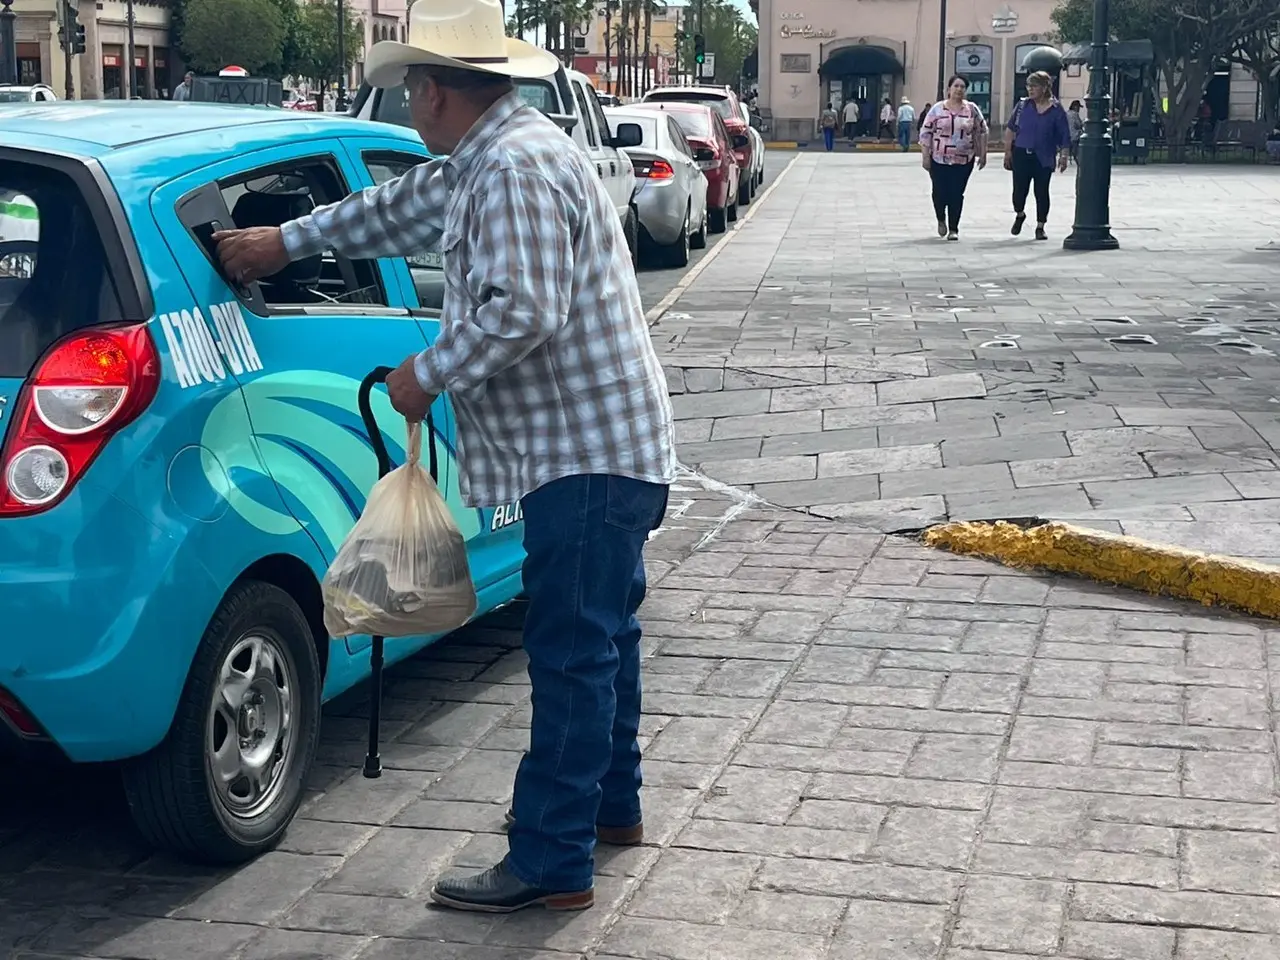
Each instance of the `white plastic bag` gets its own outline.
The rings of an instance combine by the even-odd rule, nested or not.
[[[324,623],[331,637],[365,634],[394,637],[441,633],[462,626],[474,613],[478,604],[469,569],[465,543],[445,501],[427,470],[421,464],[421,424],[408,424],[407,462],[380,479],[372,488],[362,514],[337,553],[323,581]]]

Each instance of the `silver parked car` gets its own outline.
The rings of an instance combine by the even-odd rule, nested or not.
[[[745,103],[739,102],[739,110],[742,117],[748,126],[748,135],[753,143],[751,176],[753,189],[763,185],[765,177],[765,161],[766,147],[762,136],[757,128],[757,124],[753,119],[749,108]]]
[[[619,138],[627,127],[639,128],[639,145],[626,148],[635,171],[637,187],[634,199],[640,219],[642,259],[666,266],[687,266],[691,248],[706,247],[708,229],[707,182],[681,129],[670,115],[650,106],[635,105],[608,108],[605,112]],[[628,131],[630,138],[636,137],[634,131]]]
[[[31,85],[0,84],[0,103],[12,102],[25,103],[31,103],[52,102],[58,99],[52,88],[42,82]]]

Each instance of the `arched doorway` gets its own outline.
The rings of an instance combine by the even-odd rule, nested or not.
[[[872,44],[861,43],[840,47],[827,54],[819,67],[819,75],[822,82],[822,108],[829,101],[841,104],[853,100],[859,103],[860,117],[856,136],[875,136],[878,131],[878,116],[885,97],[892,99],[897,79],[906,73],[897,53],[888,47]]]

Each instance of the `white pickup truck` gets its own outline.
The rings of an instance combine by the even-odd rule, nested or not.
[[[590,80],[582,73],[561,68],[554,77],[536,80],[520,79],[516,88],[524,100],[550,117],[587,153],[612,199],[622,222],[634,263],[637,259],[639,219],[634,199],[637,184],[632,163],[624,148],[629,145],[614,137]],[[365,119],[411,126],[407,103],[407,93],[402,86],[379,90],[362,83],[349,111],[350,115]]]

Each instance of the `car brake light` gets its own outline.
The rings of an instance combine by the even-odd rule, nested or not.
[[[18,701],[4,689],[0,688],[0,716],[5,717],[19,734],[26,737],[40,737],[43,731],[40,726]]]
[[[672,179],[674,175],[674,169],[667,161],[659,159],[649,160],[633,159],[633,165],[636,176],[651,179]]]
[[[40,362],[19,397],[9,435],[0,454],[0,517],[30,515],[51,508],[70,491],[111,437],[145,410],[158,391],[160,376],[159,357],[146,325],[82,330],[55,344]]]

